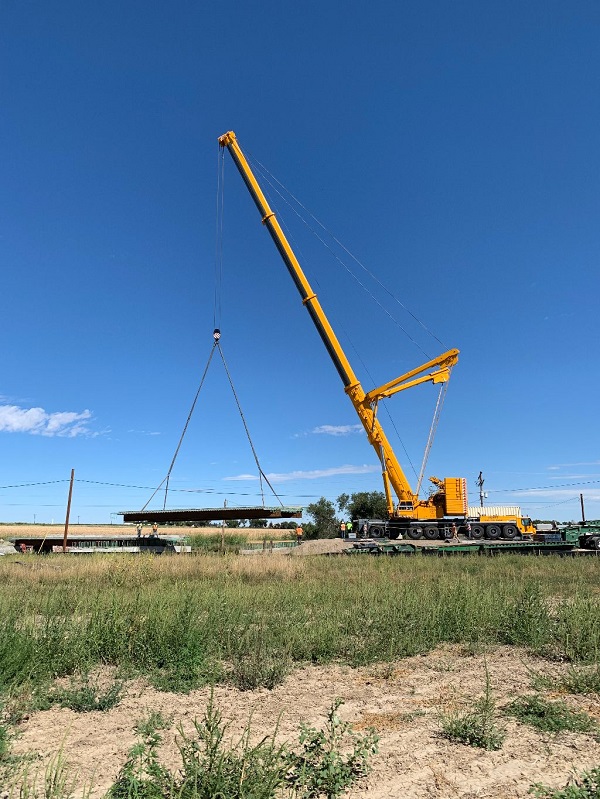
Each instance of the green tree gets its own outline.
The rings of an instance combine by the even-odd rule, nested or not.
[[[309,504],[306,509],[309,516],[311,516],[314,524],[314,528],[304,528],[306,537],[317,538],[333,538],[338,536],[338,522],[336,517],[334,504],[322,496],[316,503]]]
[[[382,491],[375,491],[371,492],[361,492],[353,493],[349,498],[346,493],[339,496],[337,502],[341,512],[345,511],[348,516],[353,519],[362,518],[378,518],[385,519],[387,516],[387,505],[385,495]]]
[[[351,498],[349,494],[344,493],[337,497],[337,503],[339,512],[343,514],[345,513],[348,507]]]

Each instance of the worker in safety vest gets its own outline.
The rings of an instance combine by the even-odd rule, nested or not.
[[[345,539],[346,535],[346,524],[343,520],[340,525],[340,534],[342,539]]]
[[[347,522],[346,527],[346,532],[348,536],[352,531],[353,527],[352,522],[351,520]]]
[[[298,525],[296,528],[297,545],[301,544],[303,533],[303,529],[301,525]]]

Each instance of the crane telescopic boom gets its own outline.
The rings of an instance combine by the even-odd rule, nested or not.
[[[410,519],[442,518],[447,511],[446,494],[448,481],[465,482],[460,478],[448,478],[444,481],[432,479],[439,490],[431,497],[421,501],[413,491],[376,415],[379,400],[416,385],[427,382],[442,383],[448,381],[452,367],[457,363],[459,350],[452,349],[378,388],[365,392],[346,356],[275,215],[271,208],[238,143],[234,133],[230,130],[218,139],[221,147],[228,149],[260,213],[262,222],[267,228],[294,282],[304,304],[336,368],[351,402],[380,461],[389,516]],[[463,491],[463,496],[454,498],[460,506],[459,514],[466,515],[466,495]],[[397,506],[393,500],[392,490],[397,498]]]

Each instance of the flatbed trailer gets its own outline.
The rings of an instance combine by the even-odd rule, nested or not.
[[[572,526],[556,532],[537,534],[510,541],[471,540],[449,539],[443,542],[414,542],[383,539],[371,539],[355,542],[351,548],[344,550],[344,554],[359,555],[421,555],[442,557],[452,555],[476,555],[492,556],[504,554],[553,555],[571,556],[600,554],[600,520]]]
[[[406,542],[389,541],[365,541],[354,544],[352,548],[345,550],[345,554],[392,555],[421,555],[442,557],[452,555],[484,555],[489,556],[507,554],[547,555],[551,554],[570,555],[580,552],[593,553],[586,550],[579,550],[576,546],[563,542],[550,542],[522,541],[504,543],[488,542],[477,542],[443,543],[438,545],[430,544],[419,546]]]

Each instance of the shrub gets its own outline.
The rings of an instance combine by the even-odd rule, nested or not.
[[[442,717],[442,734],[450,740],[489,750],[497,750],[501,748],[506,736],[505,730],[497,724],[495,702],[492,695],[490,678],[486,663],[485,674],[486,678],[484,695],[474,703],[472,709],[465,713],[459,713],[447,714]]]
[[[176,796],[180,799],[213,799],[220,796],[229,799],[272,799],[283,785],[286,770],[285,747],[275,744],[275,731],[272,736],[264,738],[255,745],[250,744],[250,725],[247,725],[238,744],[228,748],[223,745],[227,727],[220,712],[215,706],[212,694],[202,719],[194,721],[195,736],[188,736],[180,729],[181,739],[179,743],[182,765],[176,787]]]
[[[231,683],[241,690],[253,690],[260,687],[272,689],[283,682],[291,668],[291,659],[288,651],[270,650],[265,641],[264,630],[260,629],[248,631],[240,640],[239,648],[236,648],[232,654],[232,666],[230,674]]]
[[[165,799],[170,796],[173,783],[171,776],[167,770],[159,763],[157,749],[161,742],[160,729],[164,729],[169,724],[160,713],[151,713],[148,718],[139,722],[135,728],[139,740],[130,750],[126,761],[119,773],[116,781],[110,789],[107,795],[108,799]]]
[[[287,783],[293,789],[294,795],[303,799],[317,799],[323,795],[330,799],[340,796],[357,778],[368,773],[370,756],[378,751],[378,736],[372,729],[363,735],[354,733],[348,723],[341,720],[337,712],[343,701],[336,699],[328,714],[325,728],[320,731],[302,724],[300,739],[301,749],[288,755],[289,769],[286,778]],[[349,744],[352,748],[348,754],[342,754],[342,749],[347,749]]]
[[[271,799],[287,797],[296,799],[336,798],[360,776],[367,773],[369,757],[377,750],[377,736],[371,731],[364,735],[353,734],[349,725],[340,720],[337,711],[341,701],[336,701],[329,712],[324,730],[302,726],[298,752],[291,752],[287,745],[275,743],[277,729],[253,745],[249,721],[236,744],[225,743],[228,727],[215,705],[212,692],[202,719],[193,721],[193,734],[186,734],[180,726],[178,746],[182,763],[174,775],[160,764],[157,753],[161,738],[158,731],[168,723],[157,713],[135,726],[140,741],[130,750],[128,757],[107,797],[113,799]],[[349,745],[352,751],[342,755]]]

